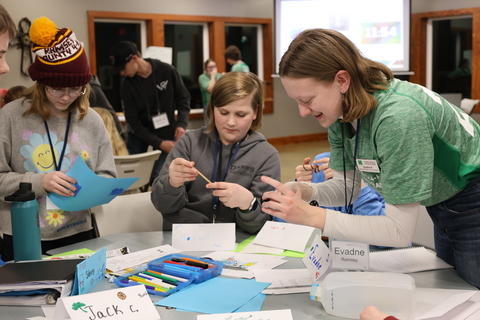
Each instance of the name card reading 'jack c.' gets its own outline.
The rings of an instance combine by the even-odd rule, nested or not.
[[[160,316],[143,285],[134,285],[134,286],[104,291],[83,295],[59,298],[56,305],[54,313],[53,320],[61,320],[65,319],[80,320],[97,320],[101,319],[124,320],[134,320],[138,319],[147,320],[159,320]]]

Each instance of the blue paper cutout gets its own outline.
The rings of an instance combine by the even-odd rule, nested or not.
[[[76,187],[76,191],[74,193],[74,197],[77,195],[82,188],[78,183],[78,182],[73,185]]]
[[[66,174],[77,181],[76,186],[80,186],[74,197],[67,197],[52,193],[48,194],[49,199],[59,208],[66,211],[77,211],[84,210],[107,203],[114,199],[119,194],[120,190],[125,190],[140,178],[108,178],[99,176],[90,169],[80,157],[76,159],[74,164]]]
[[[72,289],[71,295],[86,294],[104,278],[106,270],[106,247],[103,248],[82,262],[77,265],[76,270],[74,282]]]
[[[110,193],[110,195],[112,195],[116,196],[121,194],[126,190],[122,188],[117,188],[113,189]]]

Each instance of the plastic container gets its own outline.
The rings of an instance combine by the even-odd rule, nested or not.
[[[189,275],[193,278],[193,283],[200,283],[210,279],[217,276],[221,274],[223,269],[223,264],[222,262],[181,254],[171,254],[152,261],[147,265],[154,270],[157,269],[168,270],[172,272],[179,272],[183,274],[187,273]],[[208,269],[197,268],[190,266],[182,267],[181,265],[171,264],[165,263],[165,261],[172,261],[172,259],[181,259],[184,258],[200,261],[210,265]]]
[[[10,211],[11,211],[12,234],[14,257],[15,262],[30,260],[41,260],[42,256],[41,245],[41,237],[38,212],[39,208],[36,199],[34,191],[33,193],[31,183],[26,183],[22,182],[19,186],[19,189],[12,195],[5,197],[5,201],[11,201]]]
[[[172,254],[152,261],[145,266],[137,269],[129,273],[114,279],[114,283],[121,287],[143,284],[131,280],[130,277],[141,277],[145,278],[144,283],[148,293],[163,296],[167,296],[180,290],[192,283],[200,283],[217,276],[221,274],[223,267],[223,263],[216,261],[201,258],[182,254]],[[151,277],[155,281],[159,274],[165,277],[178,281],[172,283],[171,288],[165,291],[160,291],[161,289],[150,286],[146,281],[151,281],[144,277]],[[200,267],[196,267],[191,265],[166,263],[165,261],[170,261],[178,259],[186,259],[195,260],[201,264],[205,263],[209,267],[204,269]]]
[[[316,300],[321,302],[326,312],[335,316],[347,318],[358,319],[360,314],[367,306],[372,305],[377,307],[383,312],[403,320],[409,320],[414,319],[415,311],[415,280],[410,276],[405,274],[393,273],[367,272],[332,272],[326,276],[321,284],[313,284],[311,290],[311,299]]]

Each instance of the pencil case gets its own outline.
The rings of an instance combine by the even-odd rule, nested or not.
[[[184,274],[186,273],[193,278],[192,283],[201,283],[217,276],[222,273],[223,266],[222,262],[177,253],[175,254],[171,254],[149,262],[148,265],[153,270],[159,269],[171,272],[178,272]]]
[[[193,276],[187,273],[179,272],[171,270],[165,270],[161,268],[156,268],[153,271],[148,265],[136,269],[126,274],[114,279],[114,283],[120,287],[126,287],[136,285],[145,285],[146,289],[148,293],[165,297],[186,287],[193,281]]]
[[[125,287],[135,285],[145,285],[146,289],[148,293],[165,297],[182,289],[193,283],[200,283],[221,274],[223,266],[221,262],[204,259],[192,256],[177,254],[172,254],[152,261],[145,266],[136,269],[126,274],[114,279],[114,283],[121,287]],[[190,261],[188,265],[172,260],[179,260]],[[178,263],[169,263],[169,261],[174,262]],[[191,265],[196,264],[196,266]]]

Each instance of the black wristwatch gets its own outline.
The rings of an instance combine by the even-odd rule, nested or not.
[[[249,208],[245,211],[255,211],[258,205],[258,201],[256,197],[254,197],[251,203]]]

